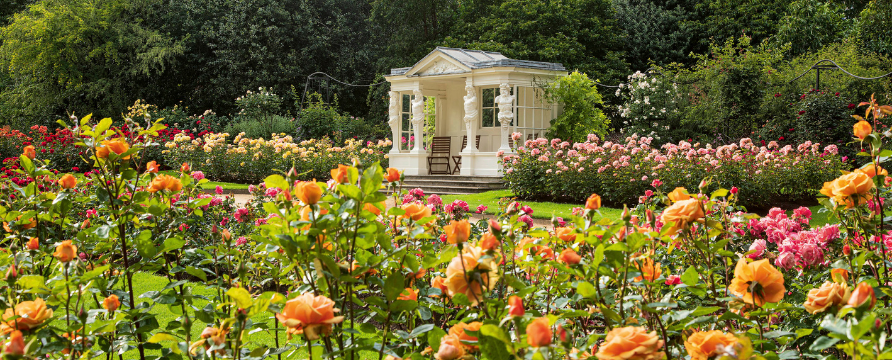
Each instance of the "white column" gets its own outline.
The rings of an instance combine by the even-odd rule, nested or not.
[[[497,102],[499,110],[498,117],[501,127],[501,144],[498,150],[507,153],[513,152],[509,144],[510,136],[510,125],[514,117],[513,108],[514,96],[511,97],[509,85],[503,82],[500,86],[500,95],[494,100]]]
[[[473,85],[473,79],[467,78],[465,89],[467,93],[464,97],[464,115],[463,119],[466,126],[466,131],[467,141],[466,148],[461,150],[464,153],[474,153],[478,151],[476,147],[476,129],[479,116],[478,103],[476,89]]]
[[[424,136],[423,131],[425,123],[424,118],[424,97],[421,89],[421,85],[419,85],[414,91],[414,98],[412,101],[412,116],[411,120],[414,130],[414,146],[410,153],[417,154],[421,154],[426,152],[423,148],[422,143],[423,145]]]
[[[399,93],[395,91],[390,91],[389,94],[390,97],[389,102],[389,120],[388,122],[392,131],[392,141],[393,145],[390,151],[391,154],[396,153],[400,153],[400,138],[401,114],[400,107],[401,97]]]

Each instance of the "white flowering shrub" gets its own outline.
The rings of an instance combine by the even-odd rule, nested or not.
[[[660,143],[676,141],[687,138],[685,130],[681,128],[681,121],[683,117],[683,107],[685,100],[679,91],[679,86],[668,79],[658,76],[650,76],[639,71],[629,75],[627,83],[621,83],[615,93],[624,103],[617,108],[621,119],[620,131],[625,134],[642,134]]]

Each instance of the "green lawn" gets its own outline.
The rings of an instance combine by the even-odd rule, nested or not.
[[[514,197],[513,193],[509,190],[496,190],[477,194],[465,195],[447,195],[441,196],[444,204],[450,203],[457,199],[467,202],[472,212],[475,212],[478,205],[484,205],[488,207],[485,214],[495,215],[499,209],[499,200],[502,198],[510,198]],[[550,202],[519,201],[524,205],[530,206],[533,210],[532,217],[538,219],[551,219],[553,215],[559,217],[566,219],[572,216],[572,208],[577,207],[584,207],[584,204],[555,203]],[[603,206],[600,210],[602,217],[613,218],[619,218],[623,209],[607,208]],[[601,218],[597,216],[596,220]]]

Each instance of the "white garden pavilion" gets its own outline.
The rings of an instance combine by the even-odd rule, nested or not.
[[[412,67],[392,69],[386,80],[391,84],[389,117],[394,143],[389,155],[390,166],[404,170],[405,175],[428,175],[433,169],[429,168],[430,145],[417,141],[409,147],[408,139],[425,139],[425,130],[439,138],[440,151],[447,143],[450,152],[448,161],[451,174],[482,176],[498,176],[501,172],[497,152],[511,153],[514,145],[509,140],[512,133],[522,133],[522,140],[543,136],[550,123],[560,112],[559,106],[546,102],[541,95],[541,86],[559,76],[567,75],[567,71],[561,64],[510,59],[499,53],[452,48],[438,47]],[[447,167],[439,163],[434,165],[440,173]],[[472,140],[479,136],[479,147]],[[460,169],[454,169],[455,163],[460,161]],[[463,137],[467,144],[462,148]]]

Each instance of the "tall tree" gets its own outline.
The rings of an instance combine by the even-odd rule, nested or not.
[[[698,6],[699,0],[677,0],[664,1],[642,0],[614,0],[613,5],[616,11],[617,24],[623,30],[626,58],[633,70],[644,70],[652,64],[666,64],[674,62],[690,64],[694,61],[689,55],[693,52],[701,52],[705,49],[698,39],[702,37],[702,22],[706,14],[704,6]]]

